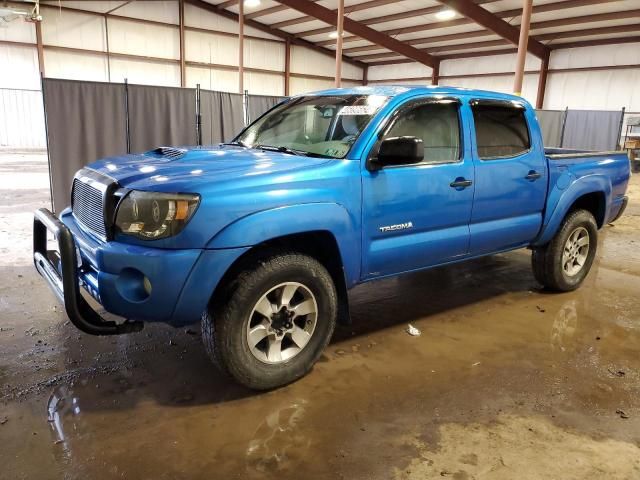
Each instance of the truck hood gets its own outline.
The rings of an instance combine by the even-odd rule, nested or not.
[[[276,152],[264,151],[234,146],[219,145],[211,147],[193,147],[181,149],[158,149],[142,154],[133,154],[106,158],[90,164],[89,168],[113,178],[123,187],[145,190],[164,191],[188,191],[197,192],[199,186],[245,178],[286,173],[296,170],[310,168],[330,161],[332,159],[305,157]]]

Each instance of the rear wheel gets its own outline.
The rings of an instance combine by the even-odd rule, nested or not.
[[[240,383],[254,389],[271,389],[287,384],[305,375],[317,360],[328,343],[335,327],[337,311],[337,295],[332,279],[325,267],[312,257],[295,253],[284,253],[275,255],[248,268],[229,286],[225,302],[211,307],[202,320],[203,340],[208,353],[219,367]]]
[[[549,243],[542,247],[534,248],[532,256],[532,265],[534,274],[537,280],[549,289],[559,291],[570,291],[579,287],[588,273],[595,257],[597,246],[597,224],[592,214],[585,210],[576,210],[567,215],[560,229]]]

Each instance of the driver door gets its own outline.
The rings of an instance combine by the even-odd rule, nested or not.
[[[377,171],[363,170],[363,263],[362,270],[364,279],[390,275],[452,261],[469,254],[469,227],[474,191],[474,168],[468,140],[463,133],[470,131],[461,111],[468,108],[456,99],[435,99],[427,97],[417,100],[412,100],[399,107],[381,133],[381,137],[368,156],[374,156],[381,141],[388,137],[411,136],[422,139],[424,148],[424,160],[418,164],[385,167]]]

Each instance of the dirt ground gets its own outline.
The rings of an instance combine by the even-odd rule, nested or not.
[[[570,294],[550,294],[540,289],[531,274],[529,251],[519,251],[358,287],[351,295],[354,325],[340,328],[322,360],[307,377],[287,387],[268,393],[255,393],[228,382],[211,367],[200,341],[198,326],[176,330],[162,325],[148,326],[138,334],[108,338],[87,336],[69,325],[53,295],[35,273],[31,261],[31,211],[48,204],[47,159],[41,155],[0,155],[0,479],[71,479],[406,479],[640,479],[640,177],[632,177],[630,206],[625,217],[602,230],[598,258],[583,287]],[[405,331],[409,322],[421,330],[421,336],[409,336]]]

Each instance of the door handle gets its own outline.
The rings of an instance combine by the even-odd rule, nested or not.
[[[524,178],[530,181],[534,181],[540,178],[541,178],[542,175],[534,170],[530,170],[529,172]]]
[[[462,177],[458,177],[460,178],[456,178],[456,180],[450,183],[450,187],[455,188],[462,188],[460,189],[466,188],[472,185],[473,181],[465,179]]]

